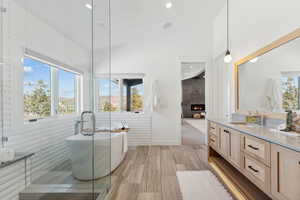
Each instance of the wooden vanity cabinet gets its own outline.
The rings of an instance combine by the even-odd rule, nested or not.
[[[210,139],[209,144],[213,149],[233,166],[237,169],[266,194],[274,200],[300,200],[300,153],[278,145],[272,144],[265,140],[254,137],[226,127],[224,126],[215,124],[210,122],[208,127]]]
[[[278,145],[272,144],[271,147],[271,192],[273,196],[279,200],[300,200],[300,153],[298,152],[287,149]]]

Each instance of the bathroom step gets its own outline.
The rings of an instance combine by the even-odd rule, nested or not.
[[[103,194],[106,191],[103,189],[97,189],[95,190],[95,194],[92,194],[92,186],[90,185],[82,185],[62,184],[54,184],[50,185],[31,185],[19,194],[19,200],[88,200],[97,199],[98,196]]]

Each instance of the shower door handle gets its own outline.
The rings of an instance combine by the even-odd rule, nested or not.
[[[81,115],[81,122],[82,120],[81,127],[81,131],[83,135],[91,136],[94,135],[94,134],[96,130],[96,118],[94,112],[90,111],[83,111]],[[87,114],[90,114],[91,115],[92,125],[92,130],[87,133],[83,133],[86,132],[82,129],[84,129],[84,122],[88,122],[84,120],[84,116]]]

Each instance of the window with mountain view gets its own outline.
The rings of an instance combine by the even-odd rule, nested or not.
[[[136,79],[118,78],[110,79],[105,78],[101,79],[98,79],[97,84],[98,91],[98,96],[97,107],[99,112],[116,111],[139,112],[143,112],[143,106],[144,88],[143,79]]]
[[[60,115],[71,114],[77,112],[77,96],[79,92],[77,88],[77,81],[80,76],[79,74],[70,71],[66,71],[53,64],[53,65],[48,62],[44,62],[39,59],[31,58],[33,57],[26,56],[23,61],[24,77],[23,87],[24,99],[24,121],[35,121],[46,118],[51,116]]]
[[[76,74],[71,72],[66,71],[59,69],[58,72],[58,77],[59,85],[58,83],[59,91],[59,97],[58,110],[59,114],[63,115],[64,114],[71,114],[76,112],[76,95],[75,91],[76,87]]]

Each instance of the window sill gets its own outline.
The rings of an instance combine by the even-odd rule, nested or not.
[[[75,118],[81,116],[78,114],[70,114],[68,115],[60,115],[49,117],[43,119],[39,119],[36,121],[31,122],[27,121],[24,121],[24,124],[25,126],[30,125],[41,124],[50,122],[58,120],[69,119]]]

